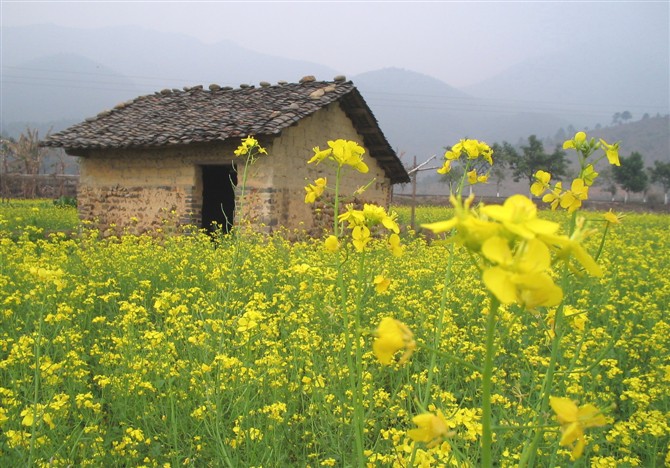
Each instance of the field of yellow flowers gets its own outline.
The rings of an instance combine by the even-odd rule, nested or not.
[[[0,458],[4,466],[184,466],[348,466],[356,443],[350,427],[353,416],[347,342],[332,257],[321,240],[289,242],[281,236],[248,235],[238,240],[223,238],[216,242],[204,234],[159,238],[140,236],[100,239],[95,231],[43,236],[33,217],[48,219],[65,215],[45,204],[15,204],[0,208],[3,226],[0,232]],[[406,232],[404,255],[397,257],[374,239],[367,254],[368,274],[361,277],[354,267],[343,275],[343,282],[361,293],[360,315],[361,385],[364,454],[370,466],[404,466],[477,465],[480,458],[481,412],[478,406],[482,374],[475,369],[481,363],[485,337],[483,327],[486,291],[467,253],[456,250],[452,260],[454,277],[448,288],[439,348],[455,358],[435,362],[428,406],[421,409],[430,362],[426,347],[434,335],[449,248]],[[556,393],[602,409],[608,424],[588,430],[584,456],[577,461],[585,466],[662,466],[670,463],[670,326],[667,309],[670,302],[670,219],[666,216],[631,214],[613,228],[599,261],[605,273],[601,278],[585,278],[565,305],[571,330],[562,337],[565,348],[555,380]],[[553,310],[532,313],[502,306],[493,378],[494,458],[500,466],[515,466],[529,435],[539,381],[548,359]],[[391,315],[412,330],[417,349],[406,363],[382,366],[373,354],[374,333],[382,318]],[[415,414],[440,409],[449,431],[436,443],[420,443],[409,437]],[[551,416],[538,449],[538,467],[570,464],[569,448],[558,446],[559,426]],[[445,208],[419,209],[420,217]],[[601,213],[584,214],[599,220]]]
[[[334,206],[333,228],[320,239],[289,240],[284,234],[262,235],[245,230],[243,221],[228,234],[214,237],[187,226],[180,235],[129,235],[102,238],[97,231],[78,224],[74,208],[16,201],[0,207],[0,456],[3,466],[367,466],[657,466],[670,465],[670,280],[669,217],[651,215],[580,212],[601,160],[618,165],[618,146],[577,134],[563,146],[578,152],[580,171],[568,189],[540,169],[529,191],[558,211],[538,213],[535,203],[523,195],[512,195],[500,205],[478,206],[461,196],[464,186],[485,183],[494,158],[485,142],[462,140],[447,150],[441,174],[460,163],[466,167],[449,208],[422,208],[417,215],[424,230],[401,229],[403,216],[375,205],[341,205],[340,180],[348,170],[368,173],[363,147],[353,141],[333,140],[306,163],[334,165],[335,180],[322,177],[305,187],[307,204],[323,198]],[[248,168],[266,151],[249,135],[234,153],[245,160],[241,187],[242,201]]]

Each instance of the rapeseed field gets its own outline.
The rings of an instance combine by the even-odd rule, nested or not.
[[[237,232],[216,238],[192,229],[178,236],[130,235],[102,238],[96,230],[74,225],[67,234],[43,231],[32,217],[48,219],[59,208],[23,203],[9,211],[0,206],[0,459],[4,466],[490,466],[662,466],[670,464],[670,267],[670,218],[661,215],[578,212],[573,198],[550,216],[535,213],[520,197],[499,208],[470,206],[454,197],[454,207],[429,216],[428,230],[408,231],[393,212],[377,207],[349,207],[337,214],[334,229],[321,239],[288,240],[288,236]],[[312,163],[334,161],[338,169],[365,170],[358,148],[333,142],[331,154],[317,148]],[[323,195],[329,182],[318,180],[307,188],[307,203]],[[481,172],[469,178],[483,183]]]

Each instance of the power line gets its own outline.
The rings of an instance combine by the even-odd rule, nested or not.
[[[530,110],[545,110],[549,108],[537,106],[551,106],[549,110],[555,110],[555,106],[574,106],[578,109],[588,108],[592,109],[600,107],[607,111],[614,107],[662,111],[666,110],[668,106],[656,105],[644,105],[628,103],[621,103],[607,104],[587,102],[545,101],[496,98],[482,98],[471,96],[446,96],[438,94],[416,93],[393,93],[382,91],[366,90],[366,96],[382,96],[378,101],[384,101],[383,95],[390,97],[392,103],[409,103],[414,108],[418,100],[412,98],[426,98],[430,100],[429,104],[445,101],[445,105],[451,105],[452,100],[456,103],[461,102],[469,107],[476,106],[485,107],[513,105],[529,106]],[[164,86],[166,82],[201,83],[208,80],[190,80],[183,78],[173,78],[153,76],[131,75],[115,75],[107,73],[89,72],[82,72],[67,70],[55,70],[40,68],[9,66],[3,65],[3,68],[18,70],[39,71],[78,75],[100,76],[113,78],[118,76],[131,79],[152,80],[160,80],[160,84],[156,84],[156,88]],[[37,79],[39,77],[6,75],[12,78]],[[426,109],[438,109],[442,107],[416,107]],[[68,81],[68,78],[52,78],[62,81]],[[485,105],[472,101],[486,101]],[[148,86],[154,83],[143,83]],[[53,79],[45,77],[44,79]],[[403,97],[410,99],[401,99]]]

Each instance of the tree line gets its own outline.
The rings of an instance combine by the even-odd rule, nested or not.
[[[534,182],[535,173],[539,170],[548,171],[556,181],[573,177],[566,152],[559,143],[551,151],[546,151],[543,142],[532,134],[523,145],[515,146],[505,141],[493,144],[495,163],[492,167],[477,169],[478,174],[489,169],[489,180],[496,184],[498,194],[504,181],[510,176],[516,182],[523,180],[528,182],[529,186]],[[653,183],[661,187],[664,194],[664,204],[668,204],[670,188],[670,162],[655,161],[654,166],[645,168],[642,154],[634,150],[627,158],[619,154],[620,166],[607,166],[602,169],[595,185],[610,193],[613,199],[619,188],[624,192],[624,202],[627,202],[631,193],[641,193],[646,194]],[[463,175],[459,168],[455,168],[443,177],[443,181],[451,185]]]

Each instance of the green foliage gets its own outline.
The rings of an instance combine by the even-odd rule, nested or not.
[[[72,207],[76,208],[77,206],[77,202],[76,198],[72,197],[65,196],[61,196],[53,201],[54,206],[59,207]]]
[[[458,184],[462,178],[464,173],[464,168],[459,164],[455,164],[449,172],[445,174],[440,175],[440,181],[447,184],[450,191],[455,190]]]
[[[653,170],[652,168],[651,182],[656,183],[662,186],[665,193],[667,193],[670,189],[670,161],[668,162],[655,161]]]
[[[553,153],[549,154],[546,153],[542,142],[535,135],[531,135],[528,139],[528,145],[522,146],[520,154],[509,148],[505,149],[509,161],[509,165],[512,170],[514,180],[517,182],[522,179],[527,180],[529,185],[533,183],[535,174],[539,170],[543,170],[551,173],[554,178],[559,180],[566,175],[567,166],[566,154],[558,144]]]
[[[41,199],[33,199],[29,200],[10,200],[0,204],[0,237],[9,237],[13,239],[17,239],[22,236],[27,236],[32,240],[43,239],[54,233],[72,232],[78,230],[80,223],[76,208],[68,204],[59,205],[53,201]]]
[[[641,154],[637,152],[633,152],[628,158],[624,157],[620,158],[620,165],[613,168],[615,180],[627,193],[631,192],[636,193],[644,191],[648,186],[648,177],[644,170],[644,162]]]

